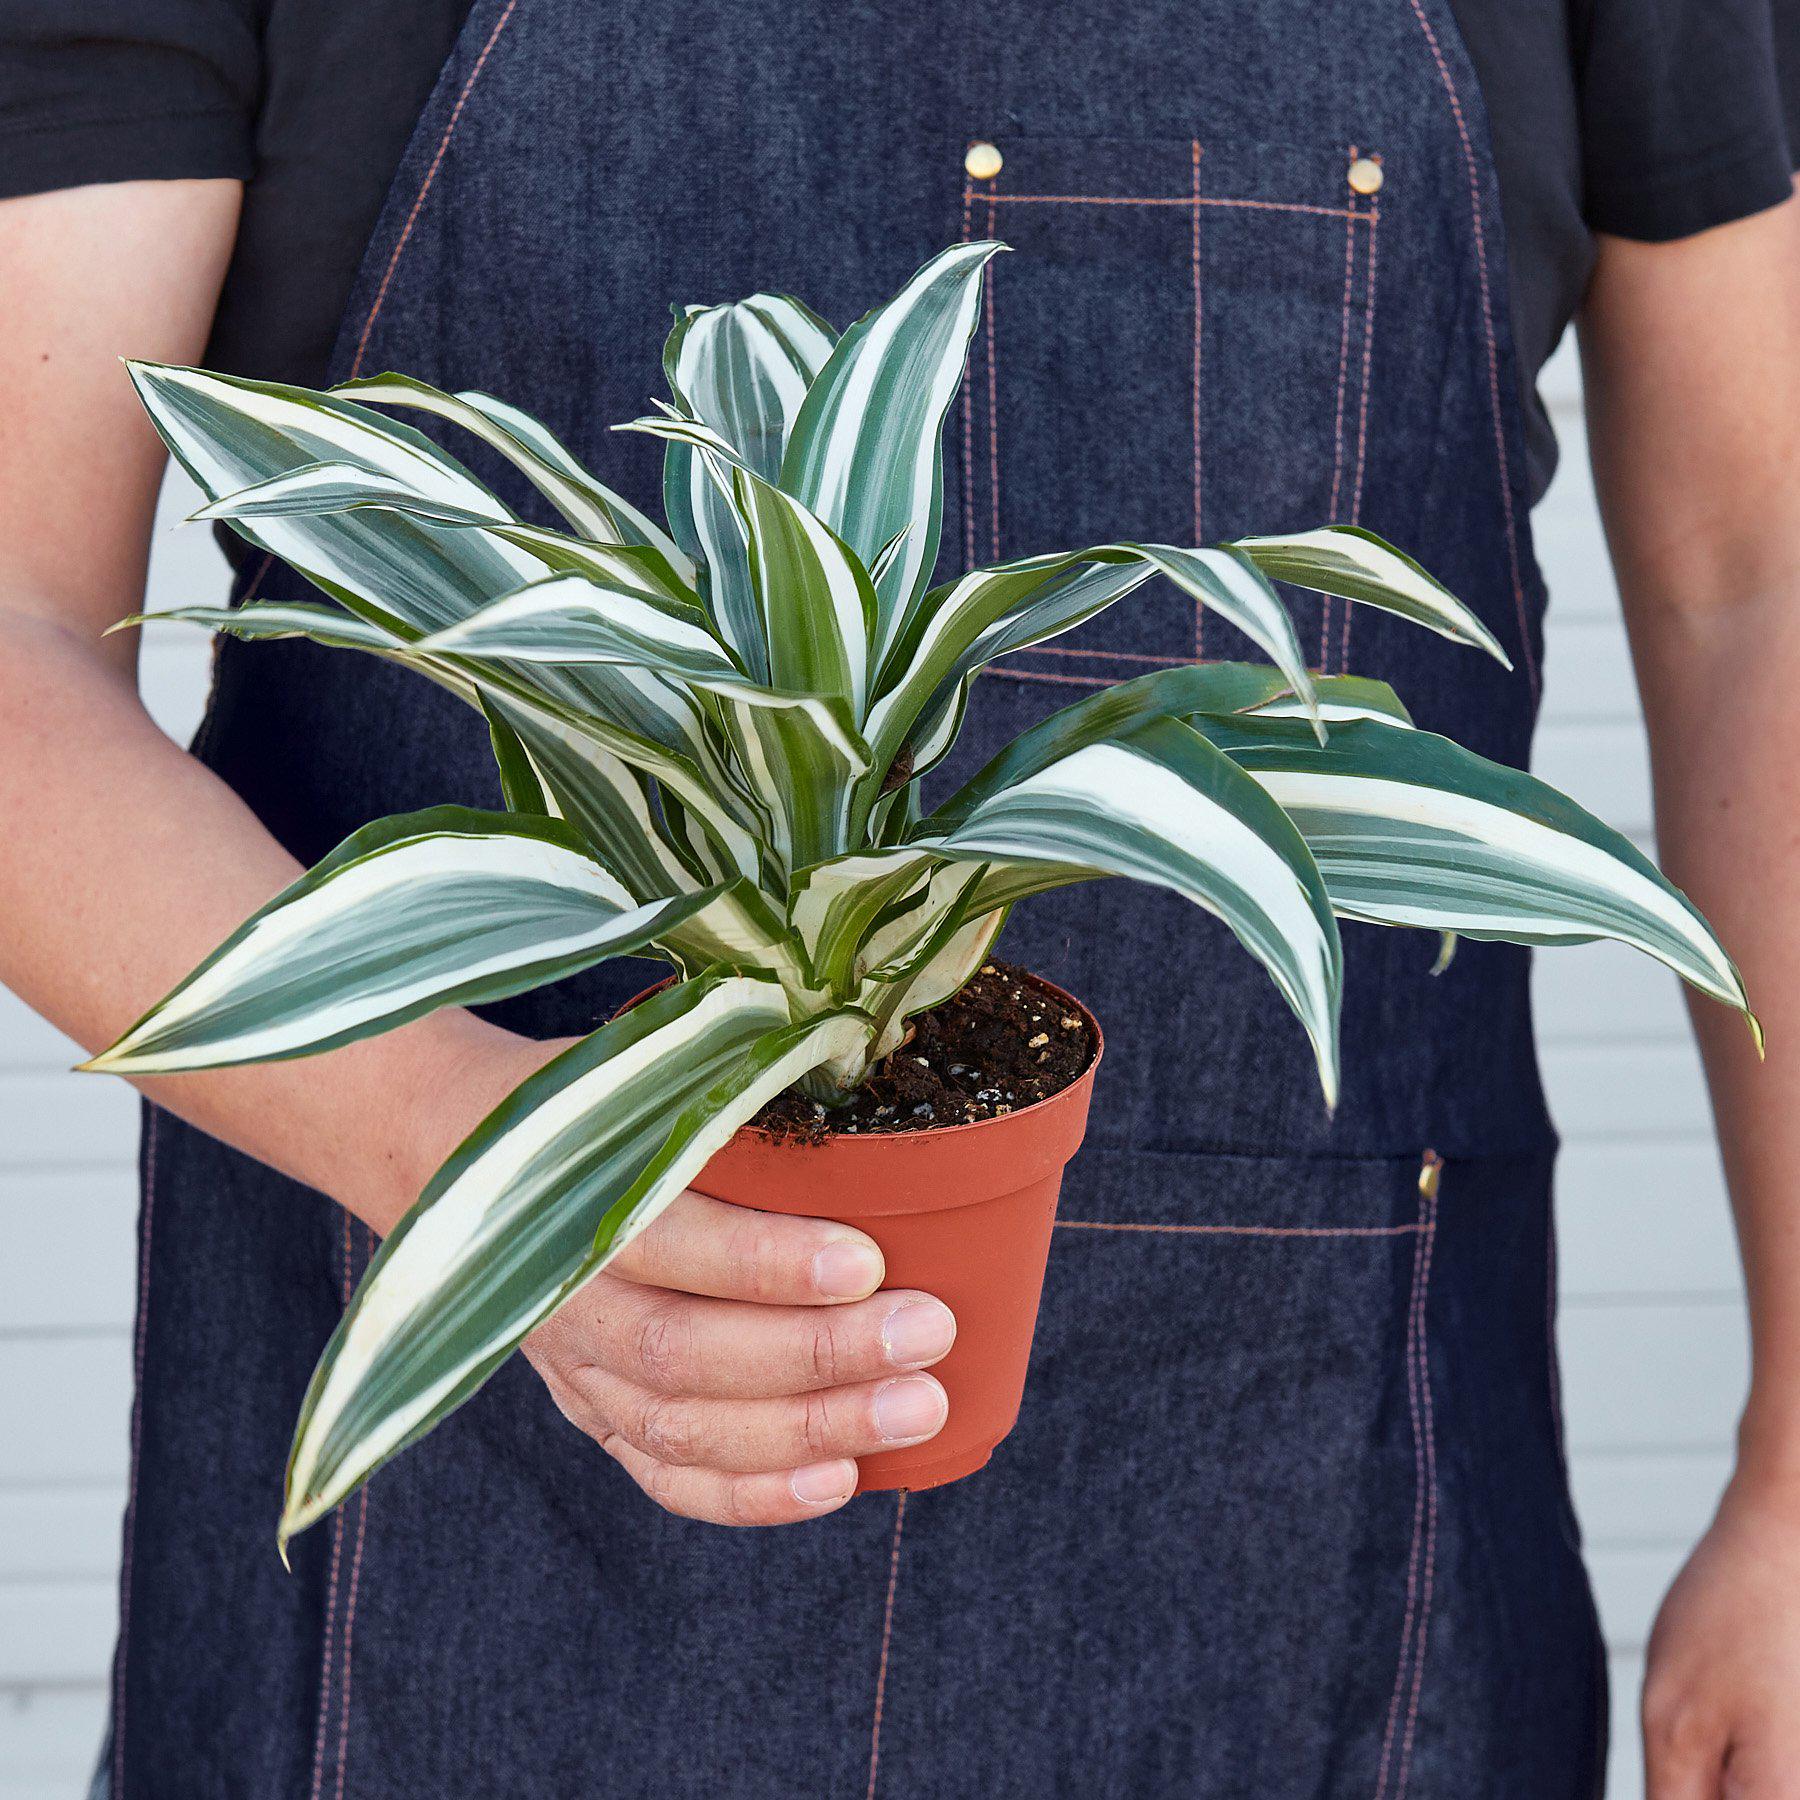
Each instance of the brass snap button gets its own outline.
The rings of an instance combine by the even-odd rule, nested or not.
[[[1004,159],[998,148],[990,142],[978,141],[971,144],[966,151],[964,162],[965,171],[972,178],[978,180],[990,180],[997,176],[1003,166]]]
[[[1372,196],[1381,189],[1384,179],[1383,170],[1379,161],[1369,157],[1358,157],[1348,166],[1347,181],[1350,188],[1359,195]]]

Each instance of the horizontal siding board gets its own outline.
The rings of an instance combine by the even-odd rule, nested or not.
[[[1686,1455],[1661,1452],[1620,1454],[1590,1451],[1576,1458],[1571,1470],[1571,1486],[1588,1551],[1691,1545],[1707,1527],[1731,1471],[1732,1453],[1723,1447]]]
[[[1622,1044],[1546,1044],[1540,1058],[1554,1120],[1565,1142],[1588,1142],[1602,1140],[1706,1141],[1712,1128],[1704,1085],[1695,1078],[1693,1055],[1688,1045]]]
[[[111,1577],[57,1582],[23,1582],[0,1584],[0,1684],[90,1683],[103,1674],[110,1661],[117,1619],[117,1584]]]
[[[124,1483],[115,1482],[85,1487],[50,1486],[20,1489],[0,1488],[0,1586],[23,1580],[58,1581],[114,1578],[120,1553],[120,1530],[125,1497]]]
[[[1685,1144],[1648,1146],[1628,1143],[1567,1145],[1558,1160],[1556,1181],[1560,1288],[1565,1306],[1653,1299],[1660,1294],[1704,1295],[1736,1301],[1741,1291],[1740,1270],[1727,1197],[1715,1147],[1708,1139]]]
[[[122,1329],[130,1322],[135,1302],[135,1223],[137,1207],[135,1172],[128,1163],[106,1169],[0,1175],[0,1241],[7,1249],[0,1261],[0,1331],[9,1337],[36,1330]]]
[[[103,1680],[97,1679],[61,1689],[16,1688],[0,1691],[0,1800],[78,1800],[97,1762],[106,1728],[109,1698]]]
[[[1616,617],[1567,614],[1553,606],[1546,617],[1544,653],[1544,684],[1540,721],[1543,726],[1600,721],[1639,724],[1641,708],[1628,645]]]
[[[123,1331],[103,1336],[45,1339],[0,1340],[0,1443],[6,1446],[4,1477],[10,1483],[121,1483],[126,1478],[131,1387],[130,1339]]]
[[[1629,1307],[1563,1308],[1557,1325],[1564,1379],[1564,1419],[1572,1452],[1724,1450],[1730,1448],[1747,1383],[1748,1337],[1742,1310],[1735,1306],[1663,1300]]]
[[[139,1113],[137,1095],[121,1081],[110,1077],[45,1074],[0,1074],[0,1120],[4,1120],[5,1161],[10,1170],[111,1167],[130,1161],[136,1155]]]
[[[1533,954],[1532,1010],[1541,1043],[1601,1042],[1609,1044],[1650,1041],[1681,1047],[1691,1046],[1691,1029],[1681,981],[1672,971],[1637,950],[1613,943],[1545,947]],[[1694,1079],[1700,1078],[1697,1055],[1693,1067]]]

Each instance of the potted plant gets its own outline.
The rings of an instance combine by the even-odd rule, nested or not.
[[[517,1344],[691,1182],[746,1205],[847,1217],[884,1244],[893,1278],[943,1294],[960,1317],[946,1432],[920,1452],[868,1462],[865,1485],[930,1485],[978,1467],[1016,1415],[1060,1172],[1080,1140],[1100,1035],[1071,998],[1002,971],[1018,1031],[1080,1040],[1069,1086],[1008,1112],[1001,1089],[979,1090],[956,1123],[901,1133],[846,1109],[917,1029],[938,1031],[989,958],[1009,906],[1058,885],[1116,874],[1167,886],[1226,921],[1305,1026],[1328,1105],[1337,1090],[1338,917],[1542,943],[1612,936],[1643,949],[1719,1000],[1748,1011],[1739,976],[1700,915],[1628,842],[1542,783],[1418,730],[1383,683],[1309,675],[1275,579],[1380,608],[1505,660],[1481,622],[1414,562],[1368,533],[1339,526],[1200,549],[1120,542],[975,569],[936,586],[943,418],[960,381],[993,242],[949,248],[841,337],[791,298],[679,309],[664,360],[673,400],[625,427],[665,439],[666,530],[600,482],[536,420],[493,398],[379,374],[323,393],[139,363],[130,372],[157,427],[221,519],[312,578],[329,603],[183,609],[172,615],[251,638],[297,634],[393,659],[444,685],[486,715],[508,809],[445,807],[368,824],[262,910],[89,1067],[137,1076],[303,1055],[377,1033],[443,1005],[490,1002],[626,952],[665,957],[675,976],[525,1081],[456,1151],[380,1250],[318,1365],[297,1426],[280,1533],[284,1544],[477,1389]],[[963,786],[928,807],[920,785],[949,750],[982,667],[1078,625],[1155,577],[1170,580],[1249,635],[1271,663],[1174,666],[1096,692],[1028,729]],[[567,526],[528,524],[425,435],[372,409],[408,406],[468,429],[528,477]],[[820,1145],[746,1127],[790,1089],[825,1123]]]

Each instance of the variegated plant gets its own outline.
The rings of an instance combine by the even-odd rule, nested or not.
[[[665,439],[665,529],[596,479],[542,424],[498,400],[383,374],[322,393],[139,363],[131,373],[157,427],[222,519],[311,578],[330,603],[183,609],[173,615],[251,639],[298,635],[387,657],[444,685],[487,717],[508,810],[444,807],[369,824],[255,917],[90,1067],[137,1076],[303,1055],[380,1032],[442,1005],[490,1002],[626,952],[664,956],[683,979],[558,1057],[502,1104],[449,1160],[377,1257],[313,1377],[294,1443],[282,1537],[305,1527],[478,1387],[526,1334],[649,1222],[741,1124],[787,1086],[839,1100],[979,966],[1013,902],[1063,884],[1115,874],[1170,887],[1228,923],[1300,1019],[1329,1101],[1336,1090],[1341,918],[1542,944],[1612,937],[1640,947],[1719,1000],[1746,1007],[1741,980],[1701,917],[1627,841],[1539,782],[1418,730],[1382,683],[1310,676],[1274,579],[1383,609],[1506,660],[1480,621],[1411,560],[1364,531],[1334,527],[1201,549],[1121,543],[1029,557],[931,585],[940,529],[942,426],[961,374],[993,242],[950,248],[841,337],[795,301],[774,295],[680,311],[664,357],[673,402],[623,428]],[[952,746],[977,672],[998,658],[1071,629],[1154,579],[1166,579],[1246,633],[1272,662],[1173,667],[1094,693],[1026,733],[929,810],[919,784]],[[373,408],[414,408],[469,430],[523,473],[564,521],[561,531],[526,522],[428,438]]]

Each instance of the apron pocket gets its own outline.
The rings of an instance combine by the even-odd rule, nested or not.
[[[1422,1344],[1436,1201],[1417,1158],[1359,1161],[1105,1152],[1076,1159],[1058,1227],[1022,1420],[980,1478],[908,1499],[886,1702],[897,1792],[905,1790],[906,1740],[959,1742],[972,1758],[965,1790],[1228,1796],[1372,1793],[1401,1750],[1428,1567],[1429,1421]]]
[[[963,235],[1000,237],[1019,253],[998,261],[960,412],[960,494],[951,495],[945,549],[970,564],[1120,538],[1192,544],[1356,519],[1364,469],[1378,202],[1348,185],[1354,147],[1215,142],[1202,132],[1194,139],[1000,137],[1003,168],[993,179],[964,181]],[[1169,585],[1159,582],[1060,644],[1007,660],[1003,672],[1015,679],[1113,680],[1163,662],[1252,654],[1236,630],[1203,617]],[[1316,598],[1293,595],[1302,643],[1327,662],[1339,627]]]

